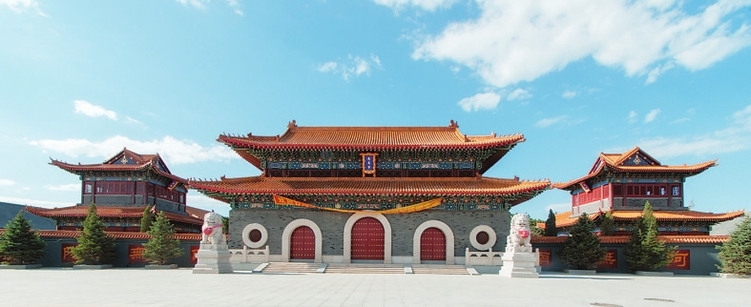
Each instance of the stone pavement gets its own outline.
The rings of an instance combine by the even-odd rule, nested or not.
[[[620,274],[599,274],[595,276],[577,276],[543,273],[539,279],[512,279],[490,274],[477,276],[422,275],[306,274],[250,274],[246,272],[218,275],[193,274],[190,269],[167,270],[117,269],[93,271],[58,268],[44,268],[35,270],[0,270],[0,306],[523,306],[527,305],[544,306],[747,306],[751,300],[751,279],[725,279],[714,277],[648,277]]]

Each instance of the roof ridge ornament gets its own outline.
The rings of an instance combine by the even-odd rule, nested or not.
[[[452,128],[459,128],[458,122],[453,120],[452,118],[450,121],[449,127]]]
[[[297,127],[296,120],[293,119],[293,120],[288,123],[288,129],[291,129]]]

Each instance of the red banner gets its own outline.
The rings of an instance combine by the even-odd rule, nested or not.
[[[190,246],[190,253],[191,261],[194,265],[195,264],[197,263],[197,259],[196,255],[198,251],[200,248],[200,246]]]
[[[598,263],[597,268],[602,269],[616,269],[618,268],[617,257],[617,250],[615,249],[609,249],[606,251],[606,255],[605,257],[602,261]]]
[[[539,250],[538,248],[539,254],[539,263],[541,267],[550,267],[552,264],[552,249],[548,249],[540,248]]]
[[[690,250],[677,250],[673,258],[673,260],[670,264],[666,266],[666,269],[671,270],[690,270]]]
[[[63,243],[61,246],[61,261],[64,263],[72,263],[76,261],[76,260],[73,256],[71,250],[71,249],[79,244],[75,243]]]
[[[143,254],[145,250],[144,246],[140,244],[130,244],[128,248],[128,263],[144,263],[147,261],[143,258]]]

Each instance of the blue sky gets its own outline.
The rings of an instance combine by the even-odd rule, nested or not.
[[[693,203],[694,210],[717,212],[751,208],[749,197],[751,138],[751,1],[452,1],[448,0],[302,1],[179,0],[143,1],[78,1],[0,0],[0,201],[47,207],[71,206],[81,200],[79,178],[48,164],[50,157],[72,163],[101,163],[125,147],[140,153],[160,153],[174,174],[188,178],[214,178],[259,175],[259,171],[215,140],[220,133],[275,135],[283,133],[291,119],[304,126],[445,126],[455,119],[464,134],[523,133],[526,138],[485,175],[566,181],[585,175],[600,152],[623,152],[637,145],[664,164],[693,164],[717,158],[720,165],[686,181],[686,204]],[[549,209],[559,212],[569,207],[569,193],[553,189],[511,210],[545,218]],[[190,191],[188,204],[226,214],[229,207]]]

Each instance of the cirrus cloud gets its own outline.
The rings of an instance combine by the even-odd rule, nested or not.
[[[498,94],[490,92],[476,94],[471,97],[464,98],[459,101],[458,104],[464,111],[468,112],[482,110],[484,109],[487,110],[495,109],[500,102],[501,96]]]
[[[117,113],[111,110],[109,110],[101,106],[95,105],[87,101],[83,100],[74,100],[74,109],[75,113],[79,113],[91,117],[106,117],[112,120],[117,120]]]

